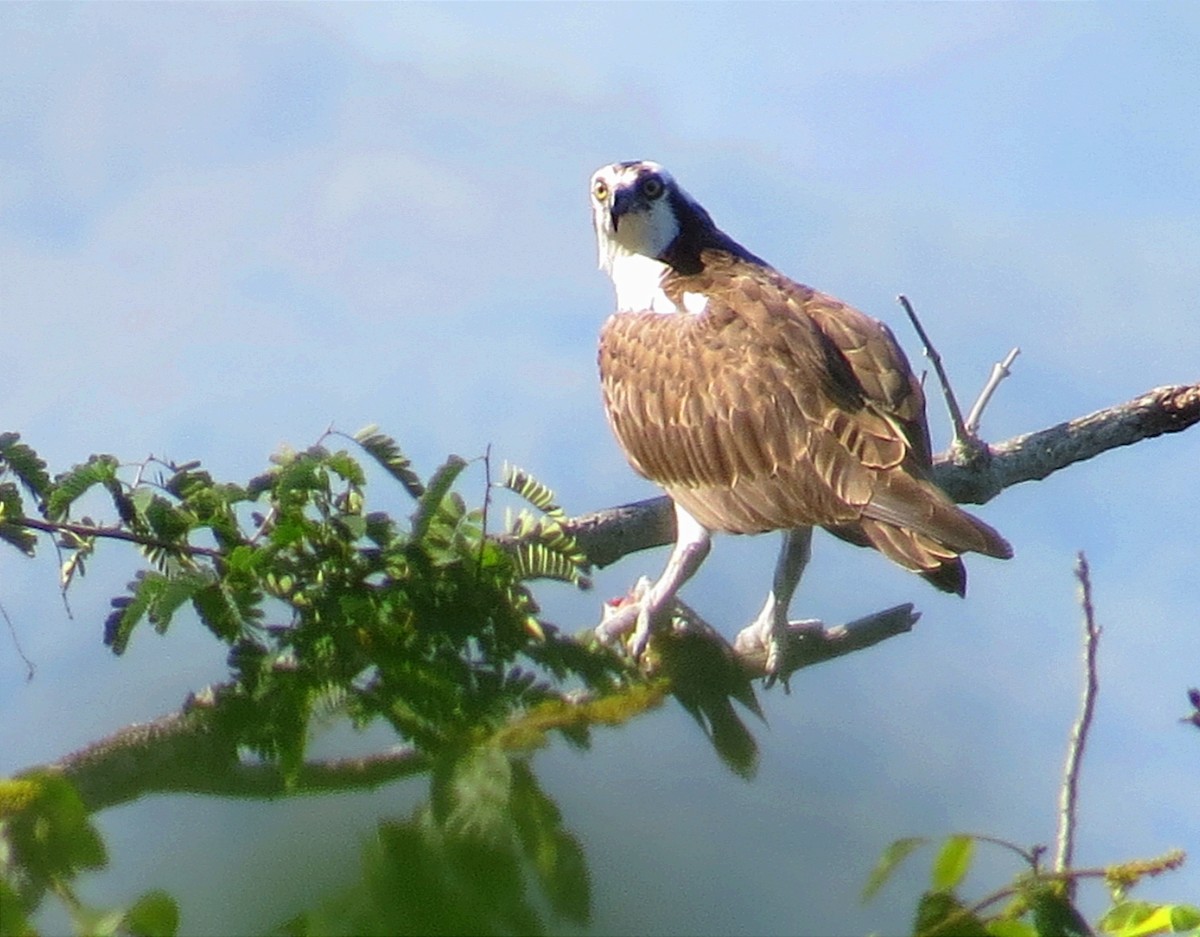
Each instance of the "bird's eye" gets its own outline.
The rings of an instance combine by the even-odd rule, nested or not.
[[[602,203],[607,200],[610,191],[607,183],[602,180],[596,180],[593,185],[593,196],[597,201]]]
[[[647,198],[653,200],[657,199],[664,193],[664,186],[660,178],[656,176],[648,176],[642,181],[640,186],[642,194]]]

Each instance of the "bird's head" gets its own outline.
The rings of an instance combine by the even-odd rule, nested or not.
[[[601,268],[612,274],[614,262],[622,256],[636,255],[666,262],[672,245],[685,233],[697,233],[699,229],[714,230],[711,218],[675,181],[661,165],[650,161],[632,161],[612,164],[597,170],[591,178],[591,200]]]

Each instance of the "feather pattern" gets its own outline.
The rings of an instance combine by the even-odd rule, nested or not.
[[[607,418],[635,470],[664,487],[670,496],[709,530],[746,534],[818,524],[850,542],[871,546],[947,591],[963,592],[966,577],[958,555],[970,550],[998,557],[1011,556],[1011,548],[991,527],[957,507],[929,478],[931,451],[923,394],[904,355],[887,327],[841,302],[788,279],[757,259],[721,246],[700,248],[690,262],[667,267],[660,287],[681,311],[685,292],[707,298],[702,313],[619,312],[608,319],[602,331],[599,360]]]

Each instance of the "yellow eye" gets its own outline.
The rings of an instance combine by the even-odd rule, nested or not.
[[[606,201],[609,195],[609,188],[606,182],[602,180],[596,180],[593,186],[593,196],[598,202],[602,202]]]
[[[653,200],[657,199],[664,193],[664,186],[660,178],[656,176],[649,176],[642,181],[640,186],[642,194],[647,198]]]

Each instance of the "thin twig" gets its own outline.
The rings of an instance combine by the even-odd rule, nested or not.
[[[484,491],[481,512],[481,535],[477,561],[477,574],[481,573],[483,568],[488,532],[488,525],[492,488],[491,455],[492,445],[489,441],[486,447],[482,459],[484,470]]]
[[[1019,347],[1014,347],[1002,362],[995,363],[988,380],[971,410],[966,420],[965,427],[966,431],[973,436],[977,434],[984,410],[1001,382],[1011,374],[1011,368],[1020,351]]]
[[[26,681],[31,681],[35,675],[36,667],[23,650],[14,624],[5,607],[0,602],[0,615],[5,621],[14,647],[18,655],[26,667],[27,672]]]
[[[52,522],[29,517],[23,517],[10,522],[15,526],[19,526],[51,534],[68,533],[81,537],[94,537],[124,541],[141,546],[158,548],[191,556],[202,556],[214,559],[221,558],[225,554],[219,549],[169,541],[128,531],[122,528],[100,526],[68,522]]]
[[[942,363],[940,355],[932,343],[920,322],[909,300],[903,293],[896,298],[904,309],[922,342],[925,354],[932,364],[939,379],[954,429],[955,442],[962,445],[969,445],[972,437],[964,424],[962,413]]]
[[[1080,715],[1074,726],[1068,749],[1062,788],[1060,794],[1060,810],[1054,870],[1062,874],[1071,867],[1074,853],[1074,839],[1077,816],[1077,806],[1079,775],[1083,755],[1092,722],[1098,687],[1097,657],[1100,629],[1096,624],[1092,599],[1089,567],[1083,551],[1078,554],[1076,573],[1081,589],[1081,603],[1084,615],[1084,658],[1085,682]],[[1067,880],[1068,897],[1073,899],[1073,881]]]

